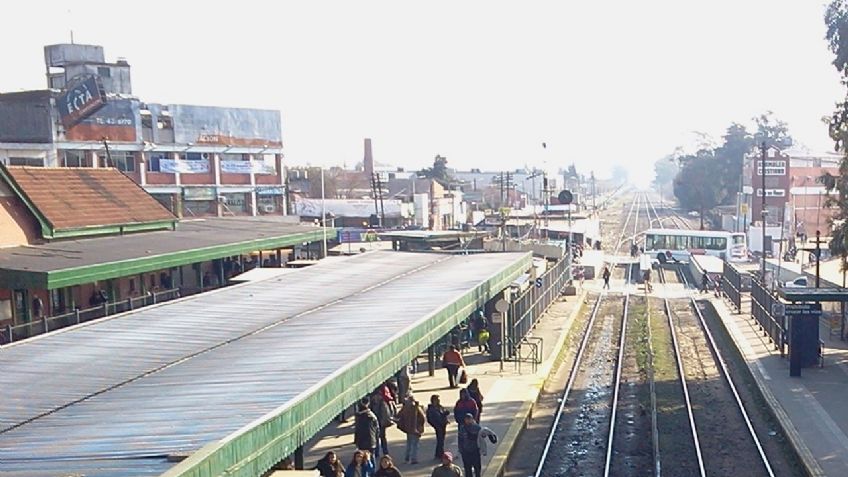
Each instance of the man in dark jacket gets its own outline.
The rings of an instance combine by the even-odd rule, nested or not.
[[[368,399],[358,402],[355,420],[354,443],[359,450],[365,450],[369,451],[373,459],[376,449],[379,435],[379,423],[377,418],[374,414],[368,407]]]
[[[476,422],[473,415],[469,413],[465,415],[463,425],[460,430],[459,439],[459,449],[461,454],[466,477],[481,477],[481,451],[478,440],[480,436],[481,427]]]
[[[443,407],[440,403],[440,396],[436,394],[431,396],[430,403],[426,412],[427,421],[434,429],[436,436],[436,440],[435,459],[441,458],[444,452],[444,446],[446,434],[446,430],[448,423],[449,410]]]
[[[383,455],[389,455],[388,445],[386,437],[386,431],[393,423],[391,417],[391,412],[389,406],[384,400],[379,392],[375,392],[371,396],[369,408],[376,417],[379,425],[379,441],[376,450],[375,457],[379,457],[380,450],[382,450]]]

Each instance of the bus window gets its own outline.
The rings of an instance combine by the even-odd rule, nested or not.
[[[732,236],[733,244],[736,245],[741,245],[745,244],[745,236],[742,234],[735,234]]]
[[[717,242],[715,250],[721,250],[723,251],[727,249],[727,239],[723,237],[718,237],[720,238],[713,239]]]
[[[645,240],[645,250],[653,250],[654,248],[654,236],[650,234],[647,234]]]

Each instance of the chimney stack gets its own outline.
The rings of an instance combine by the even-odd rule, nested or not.
[[[374,162],[372,153],[371,138],[364,138],[364,153],[363,168],[365,173],[370,177],[374,174]]]

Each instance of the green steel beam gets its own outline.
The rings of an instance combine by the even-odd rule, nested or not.
[[[405,334],[387,343],[381,348],[340,370],[301,396],[217,442],[205,446],[165,473],[160,477],[253,477],[263,474],[285,456],[290,455],[324,427],[344,409],[382,383],[447,333],[475,310],[494,297],[531,266],[531,255],[528,253],[469,291],[452,303],[448,303],[427,318],[421,320]]]

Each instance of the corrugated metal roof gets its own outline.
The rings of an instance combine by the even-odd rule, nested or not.
[[[4,428],[126,380],[269,323],[280,323],[71,405],[0,434],[0,472],[17,477],[62,475],[75,471],[90,477],[157,475],[168,467],[163,456],[180,451],[191,451],[218,440],[287,403],[406,331],[422,320],[451,303],[498,272],[527,257],[521,254],[487,254],[463,256],[377,252],[306,268],[291,275],[229,289],[48,336],[0,351],[0,366],[4,371],[4,385],[0,391],[0,417]],[[53,473],[58,461],[64,473]]]
[[[3,371],[4,384],[0,389],[0,431],[156,370],[162,367],[311,309],[362,291],[402,273],[445,259],[445,256],[409,254],[399,260],[397,255],[375,253],[347,259],[344,266],[328,262],[299,270],[287,276],[247,285],[221,289],[217,291],[59,331],[0,349],[0,367]]]

